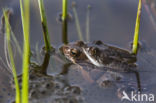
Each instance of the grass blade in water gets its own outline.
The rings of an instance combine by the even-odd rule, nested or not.
[[[138,8],[136,22],[135,29],[134,38],[133,42],[132,53],[137,54],[138,46],[139,33],[140,25],[141,12],[142,6],[142,0],[139,0]]]
[[[76,3],[74,2],[73,1],[72,6],[75,19],[76,25],[77,30],[79,39],[83,41],[84,40],[82,34],[80,26],[79,20],[75,6],[76,6]]]
[[[68,17],[68,11],[67,10],[68,6],[67,3],[68,5],[68,0],[62,0],[62,42],[65,44],[69,43],[68,42],[68,19],[67,21]]]
[[[24,43],[23,58],[23,68],[22,83],[22,103],[28,103],[29,99],[28,101],[28,97],[29,81],[29,71],[30,55],[30,47],[29,32],[29,22],[30,24],[29,18],[29,14],[30,16],[29,11],[29,5],[30,1],[28,0],[24,0],[24,9],[23,6],[22,0],[20,0],[20,5],[21,13],[22,23],[23,31],[24,39]]]
[[[10,63],[10,67],[11,66],[14,79],[16,90],[16,103],[20,103],[21,97],[20,99],[20,94],[19,83],[18,82],[16,70],[14,61],[12,49],[10,41],[10,35],[11,33],[10,26],[7,13],[8,13],[8,9],[4,9],[3,12],[5,20],[5,26],[6,30],[5,28],[6,34],[7,45],[8,49],[7,47],[8,51]]]
[[[90,40],[90,31],[89,33],[90,29],[90,10],[91,6],[89,5],[88,4],[87,10],[86,23],[86,41],[89,42]]]
[[[68,3],[68,0],[63,0],[62,5],[62,21],[68,20],[67,19],[68,13],[67,8],[68,4],[67,6]]]
[[[43,31],[44,36],[43,34],[45,44],[46,52],[47,52],[51,51],[52,47],[51,49],[50,40],[48,29],[46,16],[45,13],[45,11],[43,1],[44,0],[38,0],[38,1],[40,12],[41,19]]]

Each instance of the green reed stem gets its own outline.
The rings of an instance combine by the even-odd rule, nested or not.
[[[76,24],[77,31],[78,33],[79,39],[83,41],[84,40],[82,34],[80,26],[79,20],[75,6],[77,5],[75,4],[77,3],[73,2],[72,5],[74,15]]]
[[[135,29],[134,38],[133,42],[132,53],[137,54],[138,46],[139,33],[140,25],[141,12],[142,4],[142,0],[139,0],[138,8],[136,22]]]
[[[30,55],[30,46],[29,33],[30,31],[29,28],[30,30],[29,26],[30,22],[29,21],[30,19],[29,14],[30,16],[29,11],[30,13],[29,9],[30,9],[29,7],[30,3],[29,5],[30,1],[28,0],[24,0],[24,9],[23,6],[22,0],[20,0],[21,17],[22,19],[23,32],[24,38],[24,43],[23,58],[23,68],[22,83],[22,103],[28,103],[29,101],[28,95],[29,85],[29,71]]]
[[[63,20],[62,23],[62,41],[64,44],[68,44],[68,23],[67,19],[65,20]]]
[[[20,100],[21,100],[20,96],[20,92],[19,85],[17,77],[16,69],[14,61],[13,53],[10,40],[11,29],[9,28],[11,28],[9,22],[8,16],[7,12],[8,14],[8,9],[4,9],[3,12],[3,13],[5,20],[5,25],[6,37],[8,49],[9,59],[10,57],[10,62],[12,69],[14,79],[16,90],[16,103],[21,103]]]
[[[69,43],[68,42],[68,20],[67,22],[68,16],[68,9],[67,11],[68,7],[68,0],[62,0],[62,42],[65,44]]]
[[[45,48],[48,53],[52,48],[50,44],[50,38],[48,30],[47,21],[46,15],[45,12],[43,0],[38,0],[39,7],[40,11],[41,20],[43,31],[44,36],[43,34],[45,44]]]
[[[68,6],[68,0],[62,0],[63,4],[62,2],[62,21],[66,20],[68,15],[68,10],[67,12]]]

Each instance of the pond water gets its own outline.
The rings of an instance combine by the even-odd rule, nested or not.
[[[80,25],[81,30],[84,38],[86,37],[86,19],[88,11],[87,7],[90,5],[91,7],[89,13],[89,25],[90,41],[99,40],[103,41],[105,43],[111,44],[123,48],[130,50],[130,43],[133,39],[137,9],[138,4],[138,0],[78,0],[69,0],[68,9],[73,18],[69,21],[68,28],[68,38],[69,42],[79,40],[77,30],[75,24],[75,20],[73,11],[72,6],[72,2],[75,1],[76,3],[76,8],[79,19]],[[145,89],[145,93],[149,94],[150,93],[156,95],[156,81],[155,77],[156,69],[156,46],[155,44],[156,32],[153,26],[150,18],[143,5],[141,20],[140,35],[140,40],[143,44],[142,48],[138,54],[137,58],[138,58],[137,62],[139,70],[139,74],[140,84]],[[86,103],[118,103],[122,102],[120,98],[118,98],[117,93],[118,88],[114,87],[106,88],[102,88],[96,83],[91,83],[86,80],[83,76],[80,70],[74,69],[78,67],[75,67],[74,65],[69,67],[68,72],[66,75],[69,84],[79,86],[82,90],[82,95],[85,99]],[[62,25],[57,21],[58,15],[62,9],[62,0],[44,0],[47,17],[49,31],[51,43],[54,47],[58,48],[62,43]],[[39,55],[39,58],[32,59],[41,64],[43,58],[39,53],[44,43],[42,33],[42,29],[40,21],[39,11],[38,8],[38,4],[36,0],[31,0],[31,19],[30,23],[31,31],[30,35],[31,49],[35,54]],[[12,8],[13,14],[11,17],[11,21],[12,29],[19,42],[22,48],[22,42],[23,42],[21,21],[19,4],[19,0],[0,0],[0,15],[2,15],[2,8],[7,7]],[[9,102],[7,98],[12,98],[13,92],[10,88],[6,81],[9,81],[10,76],[5,69],[4,72],[0,72],[0,103],[7,103]],[[58,56],[51,56],[51,57],[48,69],[48,74],[54,75],[59,73],[62,71],[63,67],[67,62]],[[21,69],[22,63],[18,53],[15,56],[17,69],[19,74],[21,73]],[[0,55],[4,61],[3,44],[3,35],[0,35],[0,42],[2,48],[0,51]],[[125,73],[126,78],[134,78],[133,82],[137,83],[136,77],[136,75],[132,73]],[[4,66],[0,67],[0,71],[3,71]],[[95,75],[94,73],[91,75]]]

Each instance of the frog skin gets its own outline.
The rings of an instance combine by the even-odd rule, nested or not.
[[[91,49],[89,50],[93,53],[96,52],[96,48],[97,49],[103,53],[103,54],[112,58],[115,59],[129,63],[135,63],[136,61],[136,55],[133,54],[128,51],[114,46],[106,44],[105,45],[102,41],[98,40],[99,41],[92,41],[94,42],[90,45],[91,44],[88,44],[84,46],[83,46],[85,50],[87,49]]]
[[[118,70],[124,71],[128,71],[132,68],[136,68],[136,63],[135,65],[136,60],[136,56],[127,51],[126,50],[111,46],[108,45],[103,43],[100,41],[95,41],[91,43],[86,43],[82,41],[76,41],[78,42],[73,42],[68,44],[61,47],[63,53],[66,57],[66,58],[70,60],[74,63],[84,62],[88,62],[93,64],[98,67],[105,67]]]
[[[72,42],[66,45],[61,46],[60,51],[61,49],[61,51],[65,56],[65,57],[74,63],[78,63],[82,62],[86,61],[84,62],[89,62],[88,58],[86,56],[83,52],[82,47],[85,45],[84,42],[80,41],[75,41],[77,42]]]
[[[136,66],[136,64],[134,63],[129,63],[125,61],[122,59],[115,57],[114,57],[110,55],[106,55],[108,54],[103,51],[105,50],[102,50],[96,47],[97,48],[91,47],[87,48],[83,48],[83,50],[86,55],[90,61],[92,63],[98,67],[106,67],[112,69],[124,71],[128,71],[135,70]]]

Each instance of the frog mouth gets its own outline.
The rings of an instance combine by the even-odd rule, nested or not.
[[[95,58],[91,56],[89,52],[89,48],[82,48],[83,51],[92,64],[93,64],[98,67],[104,67],[104,65],[98,62]]]

